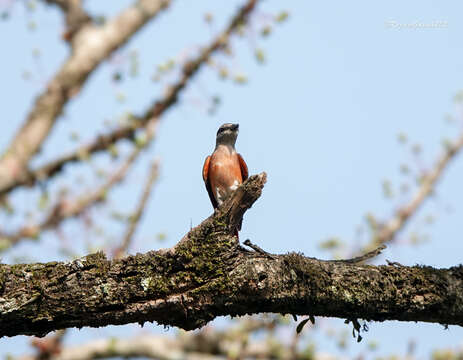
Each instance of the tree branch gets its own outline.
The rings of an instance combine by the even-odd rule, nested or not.
[[[128,250],[134,234],[141,218],[144,212],[145,208],[150,196],[153,189],[153,186],[158,177],[159,173],[159,160],[155,160],[151,165],[149,174],[140,199],[136,209],[132,216],[130,217],[129,224],[128,228],[123,238],[122,243],[115,251],[115,257],[120,257],[124,255]]]
[[[80,30],[82,26],[91,21],[90,17],[84,9],[82,5],[82,0],[45,0],[46,3],[58,6],[65,14],[66,18],[67,31],[63,34],[63,38],[68,41],[71,41],[75,34]]]
[[[124,180],[124,179],[142,151],[149,145],[154,138],[156,131],[157,119],[151,119],[146,126],[146,140],[144,146],[136,146],[118,169],[98,188],[92,192],[87,192],[83,195],[72,201],[65,199],[59,200],[49,213],[44,220],[36,224],[23,226],[19,230],[12,234],[8,234],[0,232],[0,238],[2,242],[1,252],[5,250],[14,245],[24,238],[34,239],[38,237],[43,231],[55,228],[67,219],[79,216],[90,207],[105,200],[109,191],[116,185]]]
[[[40,149],[66,104],[80,89],[90,74],[114,51],[130,39],[132,35],[169,4],[171,0],[139,0],[116,17],[102,26],[97,26],[90,23],[82,27],[73,39],[71,55],[66,61],[50,82],[45,90],[37,99],[25,122],[12,141],[7,150],[0,158],[0,193],[5,193],[6,189],[10,189],[27,177],[27,167],[30,160]]]
[[[119,357],[124,358],[136,358],[140,357],[152,359],[175,360],[224,360],[223,355],[215,355],[191,351],[183,346],[182,342],[165,336],[151,336],[145,335],[133,338],[125,339],[118,339],[112,338],[93,341],[87,344],[65,348],[57,355],[49,358],[49,360],[90,360]],[[17,358],[16,360],[37,360],[36,356],[30,355]]]
[[[59,330],[52,335],[44,338],[38,338],[34,337],[31,341],[31,345],[37,349],[38,355],[31,357],[35,360],[49,360],[53,357],[60,353],[61,353],[63,339],[66,333],[66,330]]]
[[[0,195],[4,195],[19,186],[27,185],[31,186],[38,181],[44,180],[50,178],[60,172],[66,164],[80,161],[92,154],[106,150],[113,144],[121,140],[126,139],[133,140],[137,130],[144,127],[149,120],[153,118],[160,120],[161,115],[173,105],[177,102],[178,96],[192,78],[197,74],[199,70],[215,52],[223,48],[227,43],[231,34],[237,29],[239,25],[246,22],[250,14],[256,5],[257,0],[248,0],[246,4],[242,7],[232,19],[226,29],[216,37],[210,45],[203,49],[197,57],[189,61],[184,65],[181,78],[175,84],[171,85],[165,95],[157,101],[141,116],[134,117],[131,124],[117,129],[108,134],[98,136],[95,140],[90,143],[79,148],[75,151],[67,155],[61,157],[33,171],[26,171],[22,173],[15,173],[15,177],[9,177],[7,181],[2,179],[2,163],[0,160]]]
[[[417,191],[409,202],[397,210],[392,218],[380,226],[377,233],[374,236],[370,244],[364,249],[369,249],[372,247],[376,247],[382,244],[392,241],[400,230],[404,227],[407,222],[417,211],[428,197],[432,194],[437,183],[443,175],[447,167],[460,151],[463,147],[463,134],[462,132],[454,142],[447,144],[444,152],[435,165],[433,169],[427,173],[423,175],[420,186]]]
[[[196,332],[181,333],[176,337],[143,334],[129,338],[113,338],[96,340],[75,346],[64,347],[59,354],[52,356],[47,360],[89,360],[120,357],[125,358],[147,358],[155,360],[222,360],[231,358],[236,359],[253,359],[268,360],[272,359],[289,360],[305,360],[309,359],[318,360],[334,360],[336,357],[328,357],[324,354],[311,354],[310,358],[303,350],[297,350],[294,354],[288,343],[279,338],[271,337],[264,340],[249,341],[249,336],[257,330],[261,330],[276,325],[271,322],[261,322],[255,326],[251,320],[250,328],[247,327],[246,321],[242,321],[238,325],[222,331],[209,327],[202,331]],[[24,355],[13,360],[38,360],[34,355]]]
[[[100,326],[152,321],[189,330],[200,327],[218,316],[229,315],[233,316],[266,312],[337,317],[349,319],[419,321],[463,325],[463,266],[441,269],[419,266],[408,267],[360,265],[317,260],[293,253],[278,255],[274,261],[261,254],[242,250],[234,234],[235,228],[245,211],[250,208],[260,195],[267,176],[263,173],[251,177],[210,217],[187,234],[175,247],[110,261],[100,252],[68,263],[59,262],[0,266],[0,336],[12,336],[21,334],[42,336],[50,331],[67,327]]]

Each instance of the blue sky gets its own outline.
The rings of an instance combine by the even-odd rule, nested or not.
[[[162,121],[158,139],[123,187],[118,188],[111,197],[113,206],[118,209],[134,205],[146,173],[146,160],[159,156],[163,162],[161,176],[136,237],[133,252],[174,245],[187,231],[211,213],[211,208],[201,177],[201,168],[205,157],[213,150],[216,129],[223,122],[241,123],[237,147],[247,162],[251,173],[268,172],[268,182],[262,197],[246,215],[241,238],[249,238],[270,252],[302,251],[309,256],[328,258],[330,254],[320,251],[318,242],[331,236],[339,236],[351,246],[355,246],[355,230],[368,211],[385,220],[408,196],[385,200],[381,190],[382,181],[389,178],[396,189],[404,179],[398,169],[403,162],[417,169],[409,150],[412,144],[419,143],[423,146],[422,166],[429,169],[442,150],[442,139],[456,137],[463,129],[462,117],[453,126],[446,123],[445,116],[461,111],[452,100],[463,84],[462,5],[458,2],[414,1],[365,2],[361,1],[287,2],[263,1],[252,23],[252,30],[247,37],[233,39],[234,59],[219,56],[214,59],[229,65],[231,73],[245,73],[249,80],[244,86],[221,80],[212,68],[204,68],[180,98],[180,104],[166,113]],[[108,63],[104,64],[89,80],[81,94],[66,107],[65,113],[35,164],[43,163],[77,144],[69,142],[69,132],[77,128],[82,139],[87,141],[105,129],[102,122],[129,112],[140,113],[157,97],[168,82],[152,83],[151,77],[157,64],[183,53],[190,55],[221,29],[240,2],[232,1],[226,3],[202,0],[198,2],[177,2],[155,22],[144,29]],[[0,61],[2,111],[0,148],[4,148],[29,111],[34,98],[66,56],[68,49],[58,38],[63,26],[57,10],[39,4],[35,13],[29,13],[19,1],[12,9],[10,20],[0,23],[0,42],[7,45]],[[408,265],[419,264],[447,267],[461,263],[461,239],[463,158],[456,158],[439,184],[435,197],[429,200],[399,237],[405,241],[416,228],[429,235],[429,241],[418,246],[391,246],[385,252],[385,258]],[[378,354],[404,354],[410,337],[418,341],[417,352],[423,356],[436,347],[456,346],[463,344],[463,329],[453,326],[446,330],[435,324],[386,322],[372,324],[362,343],[350,342],[349,354],[353,355],[365,350],[369,339],[379,341]],[[27,255],[39,260],[56,260],[56,236],[47,235],[44,247],[26,244],[14,249],[9,256]],[[116,85],[111,82],[111,76],[118,67],[128,68],[126,57],[135,49],[140,55],[139,76]],[[96,336],[138,331],[138,326],[74,332],[69,341],[78,343]],[[289,21],[275,27],[269,38],[260,38],[258,31],[269,15],[288,9]],[[131,2],[121,1],[108,10],[103,2],[87,1],[88,8],[94,13],[114,14]],[[18,350],[25,339],[0,339],[0,355]],[[221,96],[221,103],[214,117],[207,114],[207,102],[215,95]],[[263,66],[255,61],[255,47],[265,50],[266,62]],[[336,351],[331,343],[320,336],[319,350]],[[216,18],[210,27],[203,23],[204,12],[212,12]],[[406,146],[397,144],[397,134],[405,132],[410,140]],[[17,201],[25,203],[31,194],[23,190],[14,195]],[[430,214],[437,216],[433,226],[423,227],[423,218]],[[167,241],[161,245],[154,240],[159,232],[166,233]],[[438,22],[441,26],[413,29],[415,23],[427,25]],[[125,93],[126,99],[122,104],[114,100],[117,93]],[[21,79],[25,69],[33,75],[29,82]],[[78,228],[72,222],[64,227],[72,234]],[[37,31],[27,30],[29,21],[37,22]],[[67,180],[59,177],[52,185],[57,188]],[[41,53],[38,61],[31,55],[36,47]],[[121,230],[114,226],[115,236]]]

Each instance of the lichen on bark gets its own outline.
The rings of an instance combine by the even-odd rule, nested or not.
[[[384,266],[362,265],[355,263],[319,260],[296,253],[273,255],[247,250],[240,245],[234,231],[246,210],[250,208],[260,195],[267,177],[264,173],[249,178],[220,209],[192,230],[174,247],[110,260],[101,252],[69,262],[54,262],[39,264],[0,265],[0,336],[12,336],[20,334],[43,336],[50,331],[68,327],[101,326],[151,321],[188,330],[200,327],[216,317],[226,315],[234,316],[265,312],[300,315],[340,317],[346,319],[421,321],[463,325],[463,268],[459,266],[448,269],[437,269],[421,266]]]

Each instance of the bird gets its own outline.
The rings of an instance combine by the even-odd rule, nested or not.
[[[211,202],[214,209],[216,209],[237,189],[240,184],[248,178],[248,167],[242,156],[236,151],[235,146],[239,130],[239,124],[225,123],[219,127],[216,137],[216,147],[212,154],[205,159],[202,172],[202,176]]]

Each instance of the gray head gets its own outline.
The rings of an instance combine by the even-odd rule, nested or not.
[[[221,145],[231,146],[233,149],[238,135],[239,129],[239,124],[226,123],[222,125],[221,125],[217,132],[216,142],[216,146]]]

